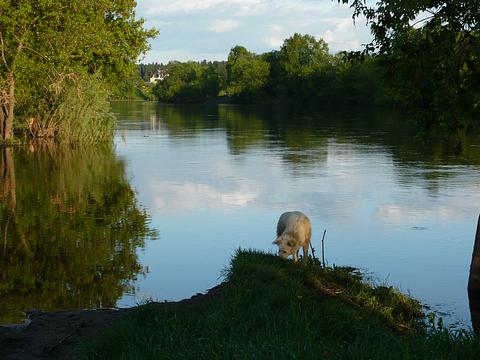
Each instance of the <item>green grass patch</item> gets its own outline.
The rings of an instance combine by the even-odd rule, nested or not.
[[[424,324],[421,304],[390,287],[368,284],[355,269],[334,267],[324,269],[314,262],[296,263],[274,256],[253,251],[238,251],[225,273],[226,284],[219,294],[196,301],[179,304],[148,304],[140,307],[125,318],[121,323],[105,332],[103,336],[79,346],[76,353],[78,359],[330,359],[474,359],[480,352],[480,340],[469,332],[450,333],[445,330],[428,331]]]

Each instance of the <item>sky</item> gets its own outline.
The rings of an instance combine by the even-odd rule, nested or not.
[[[151,50],[139,61],[143,63],[196,60],[226,60],[230,49],[237,45],[245,46],[250,52],[261,53],[279,49],[285,39],[297,33],[314,35],[316,39],[323,38],[329,45],[330,52],[335,53],[342,50],[361,50],[363,44],[370,42],[372,37],[363,19],[357,19],[354,24],[352,18],[352,10],[346,5],[338,4],[336,0],[137,0],[136,15],[145,19],[145,28],[157,28],[161,34],[155,39],[150,41]]]

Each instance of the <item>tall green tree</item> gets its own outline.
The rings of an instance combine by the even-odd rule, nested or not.
[[[281,71],[281,78],[280,83],[284,83],[289,94],[297,97],[306,98],[315,96],[318,86],[323,84],[324,75],[331,66],[332,57],[329,53],[328,44],[322,39],[316,40],[312,35],[295,33],[294,35],[285,40],[279,52],[278,59]]]
[[[172,102],[200,102],[217,98],[221,84],[225,83],[226,71],[224,61],[220,62],[217,61],[211,62],[204,61],[200,62],[190,61],[186,62],[172,61],[162,69],[165,73],[165,78],[157,82],[153,88],[153,92],[161,101]]]
[[[181,62],[175,61],[169,63],[166,68],[166,71],[168,75],[164,80],[157,82],[153,91],[158,97],[160,99],[164,101],[191,101],[197,97],[203,97],[202,84],[202,79],[203,69],[199,63],[191,61],[183,63]]]
[[[279,59],[281,65],[287,76],[305,78],[329,64],[330,58],[328,44],[322,39],[316,40],[313,36],[306,34],[303,35],[296,33],[292,36],[285,40],[280,50]]]
[[[227,62],[227,81],[225,93],[230,96],[237,96],[251,98],[258,94],[262,88],[266,85],[269,77],[269,64],[262,57],[250,52],[244,46],[236,46],[230,50]]]
[[[378,1],[373,8],[362,0],[349,1],[354,10],[354,17],[364,15],[370,25],[375,40],[366,49],[375,51],[386,68],[390,81],[390,85],[398,101],[418,117],[420,127],[427,136],[433,132],[458,136],[480,126],[480,0],[422,0]],[[349,0],[338,0],[345,3]]]
[[[120,83],[135,71],[135,62],[139,55],[148,49],[148,39],[158,34],[155,30],[144,30],[143,20],[135,17],[136,2],[132,0],[56,0],[0,0],[0,121],[2,139],[8,139],[12,137],[13,126],[28,118],[41,119],[55,111],[59,104],[59,95],[63,89],[60,85],[73,87],[77,85],[76,81],[95,78],[112,87]],[[62,82],[67,77],[71,82]],[[17,118],[13,123],[15,114]]]

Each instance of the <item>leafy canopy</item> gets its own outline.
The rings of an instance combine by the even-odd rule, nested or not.
[[[262,57],[250,52],[244,46],[236,46],[230,50],[227,62],[227,80],[226,95],[233,96],[242,94],[252,94],[259,90],[267,83],[269,75],[269,65]]]
[[[390,74],[390,85],[398,102],[402,103],[406,108],[417,115],[419,123],[427,136],[433,131],[456,136],[467,133],[480,125],[480,0],[463,0],[457,1],[441,0],[420,0],[378,1],[375,6],[369,6],[365,0],[349,1],[354,11],[354,18],[364,14],[375,38],[371,44],[367,46],[367,50],[376,52]],[[347,4],[349,0],[338,0]]]
[[[288,76],[305,77],[309,76],[329,63],[330,58],[328,44],[322,39],[317,40],[312,36],[307,34],[303,35],[297,33],[285,40],[280,50],[279,59],[280,65]]]
[[[130,0],[0,0],[0,49],[1,53],[0,66],[0,92],[7,87],[7,74],[13,75],[15,82],[15,94],[17,111],[22,117],[33,116],[44,117],[46,113],[53,111],[49,102],[53,84],[64,74],[82,74],[87,77],[98,73],[112,89],[136,71],[135,60],[148,49],[148,39],[156,36],[157,30],[147,30],[143,28],[144,20],[135,18],[136,1]]]

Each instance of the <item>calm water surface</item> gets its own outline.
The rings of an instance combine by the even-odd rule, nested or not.
[[[274,252],[275,225],[279,215],[287,210],[301,210],[311,218],[313,229],[313,246],[319,249],[322,232],[326,228],[326,258],[329,264],[348,265],[362,269],[378,282],[391,284],[445,314],[448,324],[470,325],[470,314],[466,287],[480,200],[480,141],[470,140],[462,157],[455,157],[442,145],[418,146],[411,130],[390,114],[361,112],[357,110],[314,112],[285,109],[257,109],[224,105],[209,107],[180,107],[138,102],[112,104],[118,123],[114,147],[83,154],[65,152],[62,161],[47,151],[17,150],[3,158],[4,169],[9,155],[15,164],[16,204],[12,205],[11,179],[4,176],[2,231],[6,234],[0,266],[1,295],[6,300],[0,309],[0,319],[11,322],[23,307],[57,308],[76,307],[129,306],[147,300],[177,300],[202,292],[220,282],[222,271],[237,248],[251,248]]]

